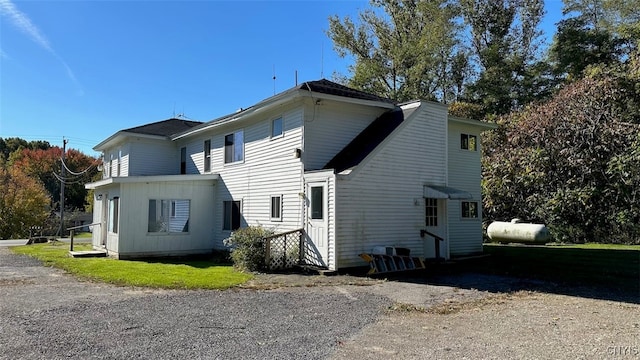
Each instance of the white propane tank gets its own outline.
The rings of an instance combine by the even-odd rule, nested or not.
[[[521,223],[519,219],[514,219],[510,222],[493,221],[487,228],[487,235],[492,241],[499,242],[521,242],[525,243],[544,242],[548,241],[550,238],[550,233],[544,224]]]

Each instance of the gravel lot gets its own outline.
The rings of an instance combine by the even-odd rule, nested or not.
[[[291,359],[465,358],[474,359],[595,358],[640,358],[640,296],[636,294],[614,293],[586,288],[569,288],[541,282],[467,273],[379,281],[346,276],[326,277],[289,275],[260,276],[244,289],[221,291],[175,291],[128,288],[78,281],[58,270],[42,267],[38,261],[11,253],[0,247],[0,359],[123,358],[263,359],[268,358]]]

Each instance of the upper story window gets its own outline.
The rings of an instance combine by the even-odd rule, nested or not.
[[[477,151],[477,137],[474,135],[465,134],[461,134],[461,149],[472,151]]]
[[[283,134],[283,121],[282,117],[272,120],[271,132],[271,136],[272,138],[281,137]]]
[[[181,149],[180,162],[180,174],[186,174],[186,147],[182,147]]]
[[[242,162],[244,159],[244,142],[243,129],[236,132],[225,136],[225,150],[224,161],[225,163]]]
[[[119,150],[118,152],[117,167],[117,171],[116,176],[121,176],[121,170],[122,154],[122,150]]]
[[[204,145],[204,171],[206,172],[210,172],[211,170],[211,140],[205,140]]]

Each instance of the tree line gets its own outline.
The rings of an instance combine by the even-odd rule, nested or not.
[[[505,220],[515,217],[548,224],[557,241],[640,243],[640,54],[640,0],[564,0],[562,20],[557,24],[551,44],[543,44],[540,25],[545,15],[543,0],[374,0],[356,18],[330,16],[328,34],[338,55],[354,60],[347,74],[333,74],[336,79],[350,86],[396,100],[425,99],[448,103],[451,114],[497,123],[501,127],[483,135],[483,211],[486,221]]]
[[[67,149],[64,163],[70,171],[62,178],[62,149],[57,146],[52,146],[46,141],[29,141],[19,138],[0,138],[0,239],[28,237],[31,226],[43,227],[44,234],[52,235],[59,231],[59,219],[61,183],[65,182],[65,211],[74,212],[90,210],[91,202],[90,192],[84,188],[84,184],[100,177],[97,167],[97,159],[86,155],[75,149]]]

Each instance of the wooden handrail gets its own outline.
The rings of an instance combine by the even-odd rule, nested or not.
[[[90,224],[86,224],[72,227],[65,229],[68,230],[73,230],[82,228],[90,226],[101,225],[101,223],[94,223]]]
[[[421,237],[424,237],[425,234],[435,238],[436,239],[440,241],[444,241],[444,238],[441,237],[428,231],[423,229],[424,230],[420,230],[420,233]]]
[[[91,224],[86,224],[78,226],[67,228],[67,230],[70,230],[70,251],[73,251],[74,245],[74,237],[75,229],[78,229],[90,226],[101,225],[101,223],[93,223]]]
[[[424,238],[426,234],[434,238],[435,253],[436,257],[436,261],[440,261],[441,260],[440,253],[440,242],[445,240],[443,238],[424,229],[420,229],[420,235],[423,239]]]
[[[302,232],[305,230],[301,228],[299,229],[293,230],[282,233],[275,234],[270,236],[264,237],[263,240],[268,240],[279,237],[284,236],[298,232]]]

